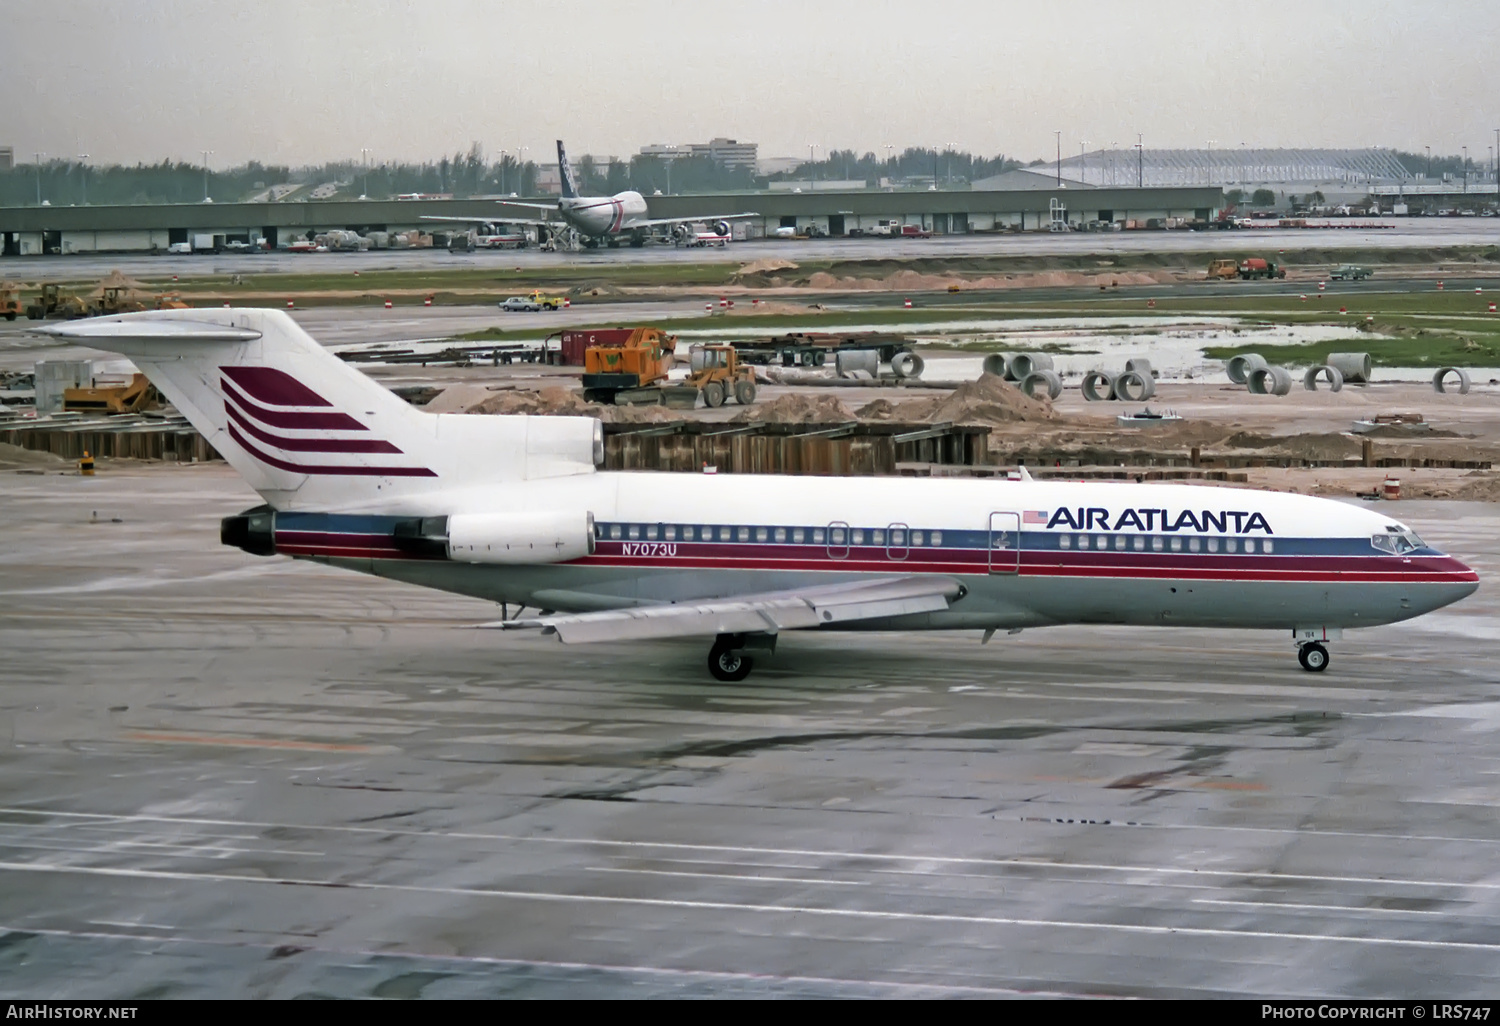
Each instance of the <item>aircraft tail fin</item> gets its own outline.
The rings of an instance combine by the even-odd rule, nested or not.
[[[269,309],[189,309],[146,312],[82,320],[35,330],[127,356],[270,505],[277,509],[377,507],[452,487],[592,471],[603,442],[593,418],[434,415],[419,410],[319,345],[286,312]]]
[[[557,143],[558,161],[560,174],[561,194],[564,198],[573,198],[579,195],[574,179],[572,170],[566,155],[563,141],[559,139]]]

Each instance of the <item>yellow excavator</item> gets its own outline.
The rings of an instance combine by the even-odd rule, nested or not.
[[[100,387],[82,387],[65,389],[63,393],[63,410],[69,412],[85,412],[115,414],[137,413],[158,408],[161,404],[159,394],[144,374],[135,373],[129,383]]]

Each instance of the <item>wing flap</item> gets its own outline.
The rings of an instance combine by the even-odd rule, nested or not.
[[[732,596],[699,602],[667,604],[588,613],[545,616],[533,619],[495,622],[478,626],[499,629],[545,629],[556,633],[564,644],[741,633],[776,633],[839,623],[943,610],[966,592],[962,584],[948,577],[905,577],[878,579],[778,592]]]

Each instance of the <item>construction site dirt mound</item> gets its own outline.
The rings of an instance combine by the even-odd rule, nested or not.
[[[621,406],[604,405],[592,406],[587,410],[587,414],[599,417],[604,423],[621,424],[666,423],[689,419],[691,415],[685,411],[678,411],[659,405],[649,405]]]
[[[573,297],[618,297],[626,294],[621,288],[602,282],[593,282],[591,283],[580,283],[567,290],[567,295]]]
[[[922,420],[934,423],[951,422],[955,424],[994,425],[1022,422],[1045,422],[1061,419],[1049,400],[1042,398],[1031,398],[997,375],[983,374],[978,380],[963,384],[939,402]]]
[[[797,303],[768,301],[762,301],[747,303],[742,301],[725,311],[732,316],[791,315],[797,316],[820,313],[824,309],[821,304],[812,306]]]
[[[574,391],[560,387],[548,387],[538,391],[524,390],[507,391],[494,394],[468,407],[462,412],[474,414],[509,415],[518,414],[574,416],[590,414],[595,409]]]
[[[773,422],[786,423],[848,423],[857,419],[854,413],[836,395],[809,395],[792,393],[780,396],[768,402],[753,405],[732,418],[732,422],[741,423]]]
[[[774,258],[767,258],[753,261],[740,267],[736,273],[741,276],[772,273],[785,270],[797,270],[799,265],[789,260]]]

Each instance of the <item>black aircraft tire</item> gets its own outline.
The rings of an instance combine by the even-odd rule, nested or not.
[[[1299,649],[1298,658],[1302,667],[1309,672],[1323,672],[1327,667],[1330,661],[1330,657],[1326,648],[1321,643],[1311,643],[1303,646]]]
[[[717,680],[723,682],[738,682],[747,678],[753,668],[753,660],[748,656],[731,650],[728,643],[716,641],[710,652],[708,659],[708,667],[711,675]]]

